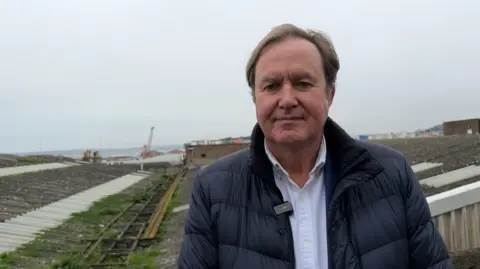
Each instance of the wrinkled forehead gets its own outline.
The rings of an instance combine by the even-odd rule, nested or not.
[[[309,69],[303,66],[292,66],[286,69],[277,68],[275,65],[273,68],[258,73],[258,83],[271,82],[282,80],[299,80],[303,79],[312,80],[319,80],[321,75],[316,73],[315,70]]]
[[[315,46],[310,42],[303,40],[288,40],[278,43],[269,45],[262,50],[257,63],[255,73],[255,77],[258,82],[267,79],[275,79],[288,77],[291,78],[296,78],[323,79],[323,64],[321,55]]]

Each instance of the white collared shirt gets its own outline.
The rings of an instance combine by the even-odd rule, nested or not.
[[[320,151],[317,157],[316,163],[310,172],[310,176],[303,188],[299,188],[297,184],[291,179],[286,171],[268,149],[265,141],[265,150],[267,155],[273,166],[275,181],[283,196],[284,201],[289,201],[293,207],[293,213],[290,218],[293,235],[296,264],[295,269],[328,269],[327,221],[326,220],[326,201],[323,169],[326,159],[326,145],[325,138],[323,138]]]

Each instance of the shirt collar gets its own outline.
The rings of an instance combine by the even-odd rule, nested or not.
[[[311,175],[315,173],[317,171],[322,169],[325,163],[327,150],[325,137],[323,135],[321,146],[314,166],[310,172]],[[287,171],[284,169],[275,157],[267,147],[267,144],[265,139],[264,144],[264,146],[266,154],[268,158],[272,164],[274,169],[274,171],[280,171],[282,172],[286,175],[288,175]]]

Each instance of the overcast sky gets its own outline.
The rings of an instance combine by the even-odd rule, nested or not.
[[[348,131],[355,134],[410,130],[430,127],[447,120],[480,117],[480,31],[479,2],[469,0],[377,1],[283,1],[279,0],[209,1],[166,1],[85,0],[79,1],[30,1],[0,0],[0,152],[10,152],[97,147],[121,147],[140,146],[146,142],[150,126],[156,126],[154,145],[181,143],[195,139],[248,135],[255,122],[254,108],[245,79],[244,68],[250,52],[256,44],[273,26],[288,22],[325,31],[331,36],[339,54],[341,66],[338,78],[338,85],[331,116]]]

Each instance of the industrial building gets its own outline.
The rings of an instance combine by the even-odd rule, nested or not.
[[[443,125],[443,132],[445,136],[450,135],[480,134],[480,119],[478,118],[476,119],[471,119],[454,121],[444,122]]]

